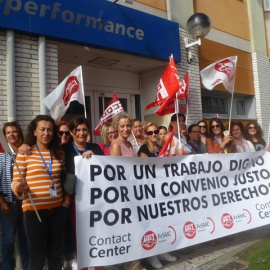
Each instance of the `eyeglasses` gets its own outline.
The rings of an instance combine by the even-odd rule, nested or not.
[[[156,136],[159,132],[159,130],[155,130],[153,131],[147,131],[146,134],[150,136],[151,135],[156,134]]]
[[[252,130],[252,129],[256,130],[256,127],[250,127],[247,129]]]
[[[71,135],[70,134],[70,131],[60,131],[57,133],[61,136],[63,136],[65,134],[67,136]]]
[[[110,136],[118,134],[118,131],[110,131],[112,132],[108,132],[109,137]]]
[[[211,127],[212,129],[219,128],[222,126],[218,124],[219,125],[212,125]]]
[[[200,125],[202,126],[199,125],[200,128],[206,128],[206,125]]]
[[[202,132],[200,131],[192,131],[190,132],[200,134]]]

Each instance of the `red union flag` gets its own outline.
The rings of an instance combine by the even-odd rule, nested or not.
[[[100,119],[98,124],[93,133],[95,136],[99,136],[100,134],[101,129],[104,124],[108,122],[111,122],[114,116],[123,111],[125,110],[123,108],[116,93],[114,93],[113,96],[104,112]]]
[[[76,100],[84,106],[84,95],[82,77],[82,69],[80,65],[79,67],[72,71],[55,89],[55,90],[50,93],[43,101],[46,106],[49,110],[51,115],[54,120],[58,120],[61,119],[69,107],[71,101],[75,101]]]
[[[181,84],[175,64],[174,59],[170,56],[170,61],[166,67],[164,72],[160,80],[157,88],[158,88],[156,99],[155,101],[146,106],[145,110],[147,110],[153,107],[157,106],[161,104],[169,97],[173,98],[181,86]]]
[[[167,98],[163,104],[159,107],[155,113],[159,115],[159,116],[163,116],[171,113],[175,113],[175,108],[174,99],[172,98]],[[177,91],[176,95],[177,99],[181,99],[186,98],[188,97],[189,87],[189,72],[187,72],[182,82],[181,83],[180,89]]]
[[[168,139],[162,148],[158,156],[159,157],[169,157],[170,153],[171,146],[173,138],[174,132],[175,132],[175,128],[174,127]]]
[[[233,56],[218,61],[210,65],[201,71],[200,73],[202,80],[203,85],[207,88],[205,89],[211,90],[217,85],[221,83],[223,84],[226,90],[232,93],[233,92],[235,77],[237,61],[237,56]]]

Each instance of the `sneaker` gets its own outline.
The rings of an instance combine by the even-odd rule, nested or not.
[[[148,264],[152,266],[153,268],[158,269],[162,268],[163,266],[159,260],[158,256],[151,256],[153,257],[148,257],[146,260]]]
[[[158,254],[158,258],[161,260],[167,261],[169,262],[173,262],[177,260],[178,258],[174,256],[169,253],[164,253],[159,255]]]

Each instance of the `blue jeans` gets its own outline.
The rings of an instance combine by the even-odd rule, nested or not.
[[[14,261],[14,246],[16,234],[18,230],[19,247],[23,270],[27,270],[29,261],[28,245],[23,223],[23,214],[20,200],[15,203],[9,203],[9,205],[11,212],[9,215],[4,215],[1,213],[2,238],[2,270],[15,270]]]
[[[30,260],[28,270],[42,270],[44,265],[45,258],[48,257],[48,262],[49,270],[62,270],[62,241],[64,225],[65,220],[67,213],[67,209],[61,206],[55,208],[42,210],[38,210],[39,214],[41,218],[41,223],[38,219],[34,211],[28,211],[24,212],[24,221],[25,229],[27,236],[30,256]]]

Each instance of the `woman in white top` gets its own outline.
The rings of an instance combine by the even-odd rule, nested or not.
[[[249,141],[243,138],[244,127],[242,123],[240,122],[231,122],[231,132],[233,139],[233,143],[235,146],[235,148],[234,148],[237,153],[252,152],[256,151],[252,143]]]

